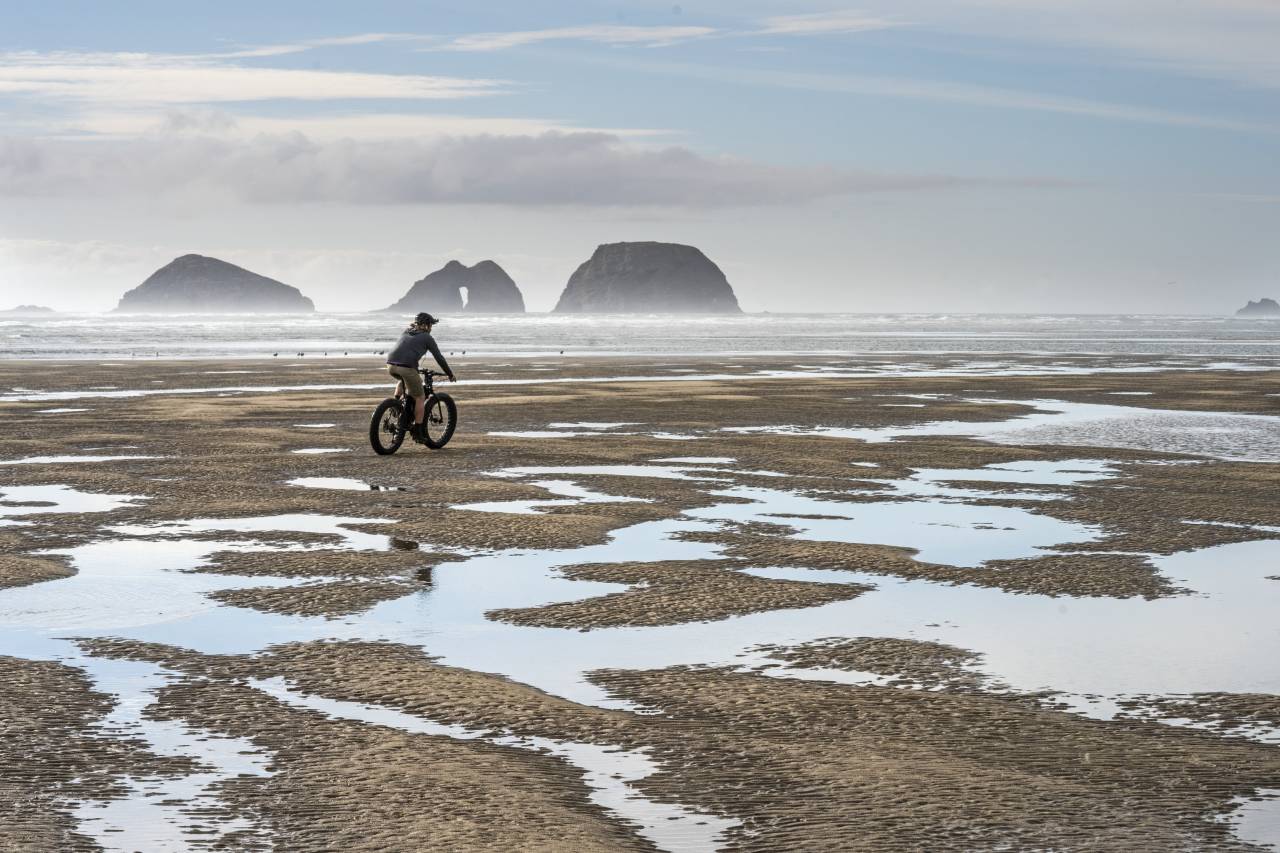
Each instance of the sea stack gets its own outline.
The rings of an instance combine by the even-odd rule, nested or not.
[[[1236,311],[1236,317],[1280,317],[1280,303],[1270,298],[1262,298],[1256,301],[1250,301],[1242,308]]]
[[[31,305],[23,304],[10,309],[0,310],[0,315],[16,317],[36,317],[52,315],[56,313],[53,309],[45,306]]]
[[[138,287],[124,294],[116,310],[122,312],[159,313],[309,313],[315,310],[314,304],[296,288],[221,260],[189,253],[178,258],[156,271]]]
[[[733,314],[742,313],[735,295],[722,270],[697,248],[679,244],[655,242],[622,242],[600,245],[591,257],[573,273],[554,311],[562,313],[696,313]]]
[[[402,313],[416,313],[424,310],[433,313],[461,312],[476,313],[523,313],[525,309],[522,294],[510,276],[493,260],[482,260],[470,268],[455,260],[451,260],[445,266],[416,282],[402,298],[384,310]]]

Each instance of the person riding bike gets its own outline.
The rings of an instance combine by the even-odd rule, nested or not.
[[[427,312],[417,314],[412,324],[405,330],[387,358],[388,373],[398,380],[395,393],[398,398],[407,391],[415,400],[414,423],[410,432],[415,441],[422,442],[426,400],[426,393],[418,365],[420,360],[429,352],[444,371],[449,381],[456,381],[456,377],[441,353],[431,333],[431,328],[440,321]]]

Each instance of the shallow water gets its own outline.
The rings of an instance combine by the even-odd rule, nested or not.
[[[492,473],[492,476],[516,478],[534,475],[550,475],[589,476],[593,475],[681,480],[715,480],[724,478],[705,476],[702,470],[665,465],[637,465],[541,466],[515,467]]]
[[[1244,842],[1258,845],[1268,849],[1280,849],[1280,789],[1265,789],[1257,793],[1257,797],[1237,798],[1237,808],[1222,820],[1231,825],[1235,837]]]
[[[253,653],[276,643],[326,639],[386,640],[419,646],[445,664],[503,675],[571,700],[608,707],[627,707],[584,678],[593,669],[728,664],[751,670],[771,663],[752,647],[842,636],[899,637],[948,643],[982,654],[981,670],[1010,690],[1055,690],[1074,712],[1105,719],[1117,715],[1121,699],[1211,691],[1279,693],[1280,583],[1269,579],[1280,559],[1280,538],[1260,529],[1258,540],[1152,559],[1160,572],[1194,593],[1167,599],[1058,598],[847,572],[759,566],[746,570],[761,577],[865,584],[874,588],[857,598],[809,608],[763,612],[707,623],[578,631],[494,623],[484,613],[598,596],[624,589],[622,585],[567,580],[559,569],[577,563],[722,558],[717,545],[680,539],[681,533],[715,531],[727,523],[774,521],[796,527],[800,538],[918,547],[918,559],[958,566],[1042,553],[1050,546],[1093,540],[1097,531],[1020,508],[979,506],[973,502],[1008,492],[982,492],[980,482],[1025,485],[1028,494],[1104,480],[1116,472],[1104,461],[1081,459],[1060,462],[1016,462],[970,470],[919,469],[906,479],[877,481],[886,499],[858,502],[813,498],[778,488],[718,487],[706,505],[673,520],[638,524],[615,531],[606,544],[556,550],[483,553],[433,567],[431,587],[339,619],[286,616],[219,604],[207,594],[220,589],[285,586],[326,581],[192,573],[217,551],[287,551],[323,548],[381,551],[394,547],[390,535],[352,530],[378,520],[301,514],[110,526],[103,541],[64,550],[78,572],[73,577],[0,592],[0,654],[64,661],[83,668],[124,706],[107,723],[174,753],[199,757],[210,768],[188,777],[130,781],[134,795],[116,803],[81,803],[85,829],[113,850],[182,834],[184,813],[153,805],[157,790],[207,799],[213,781],[266,766],[253,756],[230,759],[233,743],[204,739],[208,733],[156,724],[140,714],[166,673],[86,658],[65,636],[113,636],[172,644],[206,653]],[[677,457],[652,464],[515,468],[494,473],[546,489],[553,497],[485,511],[535,511],[548,504],[619,500],[576,483],[595,474],[716,481],[732,470],[727,457]],[[106,512],[138,499],[43,486],[0,488],[0,506],[0,517],[65,511]],[[629,815],[654,807],[600,776],[605,757],[560,746],[560,755],[580,767],[605,806]],[[685,839],[699,821],[679,815],[665,828],[652,811],[642,821],[666,849],[714,847],[709,835]],[[883,675],[768,669],[771,676],[882,684]],[[1245,805],[1238,811],[1239,833],[1264,832],[1272,811]],[[398,713],[315,698],[337,716]],[[276,532],[320,533],[321,543],[271,544]],[[395,725],[429,727],[431,722],[400,714]],[[220,531],[263,538],[218,541]],[[728,825],[712,820],[695,831],[709,834]],[[747,503],[717,503],[716,496],[746,499]],[[129,823],[133,835],[105,831]],[[223,833],[243,826],[224,820]]]
[[[1027,558],[1045,555],[1048,546],[1087,542],[1101,537],[1100,531],[1089,526],[1065,522],[1019,508],[995,506],[976,506],[955,501],[933,500],[868,502],[842,502],[819,499],[775,489],[737,487],[713,493],[718,496],[748,499],[750,503],[733,503],[687,511],[688,517],[713,521],[783,523],[797,529],[792,537],[805,540],[876,544],[913,548],[919,561],[964,567],[977,567],[988,561]]]
[[[623,426],[638,427],[645,425],[633,422],[622,423],[586,422],[573,423],[569,422],[557,422],[549,424],[547,429],[488,431],[487,435],[496,437],[538,439],[549,439],[591,437],[642,436],[659,439],[674,440],[696,440],[701,436],[685,433],[675,433],[658,430],[620,430]]]
[[[626,426],[633,426],[640,425],[636,422],[554,422],[547,425],[551,429],[585,429],[603,431],[612,430]]]
[[[129,460],[146,460],[162,458],[157,456],[136,454],[128,455],[101,455],[83,454],[81,455],[62,455],[36,456],[5,460],[0,460],[0,465],[55,464],[87,463]]]
[[[405,487],[383,486],[377,485],[353,478],[333,477],[302,477],[289,480],[287,484],[301,487],[350,491],[407,491]]]
[[[73,578],[0,593],[9,628],[52,632],[95,629],[217,652],[253,652],[274,641],[312,636],[374,637],[418,643],[458,666],[502,673],[578,700],[603,701],[598,691],[581,681],[580,672],[598,667],[732,661],[744,643],[784,642],[850,633],[893,636],[919,634],[987,653],[993,674],[1023,689],[1055,688],[1080,694],[1183,693],[1199,690],[1273,690],[1280,687],[1280,675],[1263,653],[1280,635],[1263,614],[1280,602],[1280,584],[1267,581],[1280,541],[1249,542],[1156,559],[1163,573],[1202,594],[1160,600],[1060,599],[857,574],[760,567],[753,572],[767,576],[869,583],[877,589],[857,599],[804,610],[753,614],[716,623],[655,628],[598,630],[584,644],[582,633],[490,623],[483,615],[487,610],[579,599],[621,589],[619,585],[565,580],[555,569],[581,562],[719,558],[716,546],[671,538],[682,531],[712,530],[723,520],[772,519],[797,509],[846,514],[841,529],[868,512],[877,523],[868,525],[885,544],[924,545],[920,558],[951,565],[971,565],[1093,537],[1091,531],[1050,518],[1001,507],[973,507],[960,500],[845,504],[796,496],[778,490],[726,489],[753,502],[691,509],[684,519],[639,524],[616,532],[608,544],[556,551],[508,551],[436,566],[431,589],[379,605],[364,615],[331,621],[280,616],[218,605],[203,596],[212,589],[296,583],[285,579],[240,578],[184,572],[218,549],[260,550],[250,542],[191,541],[182,537],[221,530],[264,533],[286,530],[331,534],[342,548],[387,549],[389,537],[341,527],[368,520],[310,516],[229,519],[113,528],[126,537],[69,551],[79,573]],[[835,519],[784,519],[812,539]],[[857,540],[859,536],[834,529],[838,540]],[[470,642],[476,630],[485,632],[485,644]],[[885,513],[902,514],[896,522],[885,522]],[[928,529],[939,519],[956,525]],[[993,510],[1006,523],[990,525]],[[1208,568],[1236,565],[1229,574]]]
[[[80,829],[107,850],[181,851],[192,849],[194,830],[203,844],[213,843],[231,833],[246,833],[266,838],[266,831],[243,818],[209,818],[196,810],[225,808],[213,786],[237,776],[269,776],[269,756],[245,738],[228,737],[174,720],[156,720],[145,716],[147,707],[155,701],[155,692],[169,682],[175,674],[144,662],[83,657],[66,661],[87,671],[96,690],[113,696],[117,702],[112,712],[96,725],[101,737],[141,739],[156,755],[193,758],[202,766],[193,775],[165,774],[126,778],[127,795],[119,799],[81,801],[74,810]]]
[[[1113,447],[1207,456],[1227,460],[1280,462],[1280,416],[1146,409],[1129,406],[1077,403],[1054,400],[970,400],[974,403],[1035,405],[1037,411],[1024,416],[989,422],[937,421],[914,425],[864,428],[774,426],[725,428],[727,432],[833,436],[872,442],[891,441],[908,437],[943,436],[965,436],[1008,445],[1057,445],[1091,447]]]
[[[530,485],[543,489],[553,495],[557,495],[560,499],[539,499],[484,502],[455,505],[454,509],[484,512],[523,514],[535,514],[552,507],[599,503],[648,502],[644,499],[622,496],[614,496],[590,490],[570,481],[549,480],[531,481]]]
[[[1280,677],[1272,652],[1280,640],[1273,614],[1280,603],[1280,584],[1266,579],[1280,555],[1280,541],[1245,542],[1156,559],[1161,572],[1200,594],[1158,600],[1064,599],[845,572],[760,568],[752,571],[763,576],[870,584],[876,590],[852,600],[799,610],[757,613],[712,623],[583,632],[492,623],[483,616],[487,610],[580,599],[619,590],[620,585],[566,580],[555,570],[561,565],[616,560],[717,559],[716,546],[672,538],[676,533],[713,528],[705,521],[647,522],[618,531],[609,544],[554,551],[486,554],[434,567],[432,588],[381,604],[362,615],[331,620],[290,617],[218,605],[202,595],[211,589],[292,583],[286,580],[185,573],[215,549],[253,549],[252,544],[138,539],[88,545],[71,552],[80,573],[72,578],[0,593],[8,618],[3,641],[13,641],[15,633],[51,637],[72,629],[83,635],[117,635],[180,645],[211,653],[253,653],[272,643],[328,637],[394,640],[419,645],[448,664],[505,675],[577,701],[619,707],[581,677],[583,672],[604,667],[640,668],[735,661],[747,645],[800,642],[830,636],[897,636],[946,642],[986,654],[985,670],[1019,690],[1056,689],[1076,696],[1280,691]],[[283,516],[242,525],[240,529],[320,529],[328,519],[294,527],[299,517]],[[198,522],[184,528],[192,531],[218,529],[218,522]],[[358,533],[354,546],[379,547],[372,539]]]
[[[0,653],[61,660],[87,670],[100,688],[115,695],[120,705],[103,725],[120,736],[142,736],[157,753],[197,756],[208,768],[192,775],[128,781],[129,794],[122,800],[81,802],[76,811],[87,832],[108,849],[184,849],[183,834],[197,822],[183,807],[164,806],[160,801],[173,797],[207,805],[215,803],[210,786],[238,772],[265,772],[262,760],[237,757],[247,743],[174,724],[145,719],[140,713],[170,676],[152,665],[84,658],[73,643],[57,636],[73,629],[78,636],[167,637],[162,641],[207,651],[231,638],[230,630],[260,649],[262,640],[317,639],[330,634],[319,620],[274,615],[220,605],[205,596],[216,589],[292,585],[299,581],[191,573],[216,551],[304,550],[336,544],[269,547],[251,542],[194,541],[182,538],[196,533],[293,531],[331,534],[340,548],[384,550],[391,546],[387,537],[348,530],[344,523],[370,523],[365,519],[316,516],[281,516],[245,519],[205,519],[153,525],[124,525],[111,528],[117,533],[141,537],[95,543],[68,551],[78,572],[51,597],[40,586],[0,592],[0,606],[7,615],[0,625]],[[551,752],[582,768],[597,803],[642,826],[640,833],[666,849],[714,849],[714,838],[735,823],[675,805],[650,802],[627,784],[657,770],[641,753],[618,751],[607,745],[568,743],[526,738],[491,738],[500,745]],[[441,726],[393,711],[382,711],[371,721],[425,733],[472,739],[480,734]],[[300,703],[351,719],[370,719],[356,704],[317,699]],[[338,636],[392,636],[400,632],[360,631],[362,620],[356,617],[338,631]],[[201,817],[197,823],[217,826],[220,834],[251,828],[241,821]],[[113,670],[133,669],[132,678],[109,677]],[[278,684],[268,691],[282,699]]]
[[[911,476],[903,480],[868,480],[880,484],[894,496],[913,498],[948,499],[978,499],[996,497],[995,493],[947,484],[961,482],[984,482],[1033,486],[1069,486],[1109,479],[1118,473],[1109,462],[1094,460],[1068,460],[1063,462],[1043,461],[1029,461],[991,465],[976,469],[913,469]],[[1052,500],[1066,497],[1059,492],[1033,489],[999,492],[1000,497],[1019,500]]]
[[[100,513],[135,504],[146,499],[139,496],[90,493],[63,485],[38,485],[34,486],[0,486],[0,518],[51,513]]]

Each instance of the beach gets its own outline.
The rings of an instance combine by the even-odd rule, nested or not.
[[[1175,354],[1156,352],[991,352],[453,354],[460,427],[442,451],[407,443],[385,458],[369,449],[369,415],[392,385],[373,353],[155,359],[0,361],[0,658],[6,737],[0,740],[0,846],[5,849],[458,850],[1263,850],[1280,841],[1280,391],[1274,356],[1252,352]]]
[[[0,853],[1280,853],[1280,82],[1280,0],[1158,2],[560,3],[45,3],[5,3],[0,102]]]

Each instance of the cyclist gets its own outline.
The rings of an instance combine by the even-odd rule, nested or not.
[[[426,394],[419,368],[419,361],[429,352],[444,371],[449,381],[456,381],[456,377],[441,353],[431,333],[431,328],[440,321],[427,312],[417,314],[412,324],[405,330],[387,358],[388,373],[398,380],[395,394],[398,398],[407,391],[415,400],[414,424],[410,432],[415,441],[422,443],[426,400]]]

